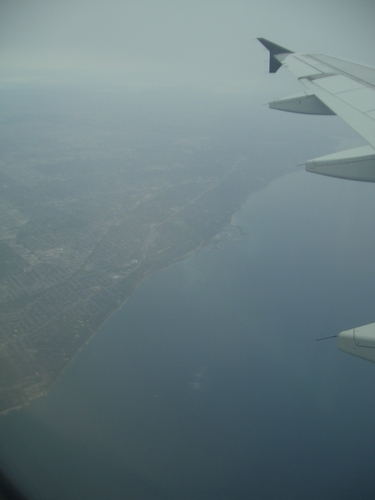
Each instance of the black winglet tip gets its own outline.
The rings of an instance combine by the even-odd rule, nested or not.
[[[266,39],[261,37],[257,38],[260,43],[268,49],[270,53],[269,68],[269,73],[276,73],[278,69],[283,65],[275,56],[279,54],[291,53],[293,52],[289,50]]]
[[[267,39],[260,37],[256,39],[270,51],[271,55],[276,55],[284,53],[292,53],[294,52],[274,43]]]

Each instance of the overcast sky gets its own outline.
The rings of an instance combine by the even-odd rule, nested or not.
[[[293,50],[306,53],[326,53],[354,60],[375,66],[374,41],[375,2],[370,0],[161,0],[0,0],[0,63],[3,82],[16,72],[19,79],[41,70],[57,70],[62,74],[83,77],[89,75],[120,84],[153,85],[182,85],[220,90],[260,92],[264,85],[264,73],[267,68],[267,51],[256,41],[256,37],[264,37]]]

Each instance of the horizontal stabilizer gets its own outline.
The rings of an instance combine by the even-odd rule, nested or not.
[[[289,112],[306,114],[321,115],[335,115],[335,113],[319,99],[316,95],[312,94],[301,94],[280,99],[269,103],[270,108]]]
[[[366,325],[342,332],[338,335],[338,348],[342,351],[362,358],[375,363],[375,323]]]
[[[306,163],[306,171],[323,175],[345,179],[372,182],[375,182],[375,150],[370,146],[363,146],[361,147],[339,152],[311,160]]]
[[[276,73],[279,68],[280,68],[282,64],[275,56],[280,54],[293,53],[293,52],[264,38],[258,38],[258,41],[264,45],[268,49],[270,53],[269,70],[270,73]]]

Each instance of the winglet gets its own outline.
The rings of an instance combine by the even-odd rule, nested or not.
[[[276,55],[286,53],[293,53],[293,52],[264,38],[258,38],[258,41],[264,45],[268,49],[270,53],[269,70],[270,73],[276,73],[279,68],[280,68],[282,64],[275,56]]]

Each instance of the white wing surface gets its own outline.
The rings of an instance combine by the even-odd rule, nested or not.
[[[311,160],[306,163],[306,170],[312,172],[330,176],[354,180],[375,182],[375,69],[373,68],[325,55],[299,54],[290,51],[263,38],[257,38],[270,52],[270,61],[269,72],[274,73],[283,65],[291,71],[308,90],[304,94],[285,98],[269,103],[270,108],[297,113],[312,114],[335,114],[339,116],[363,137],[370,145],[341,152]]]
[[[296,54],[263,38],[258,39],[270,52],[269,72],[274,74],[282,65],[287,67],[301,82],[309,90],[303,94],[285,98],[269,103],[270,108],[299,113],[324,115],[335,114],[339,116],[363,137],[368,142],[367,146],[339,152],[311,160],[306,163],[306,171],[347,179],[375,182],[375,69],[369,67],[332,57],[323,55]],[[341,332],[338,336],[338,348],[343,351],[375,363],[375,323]]]

